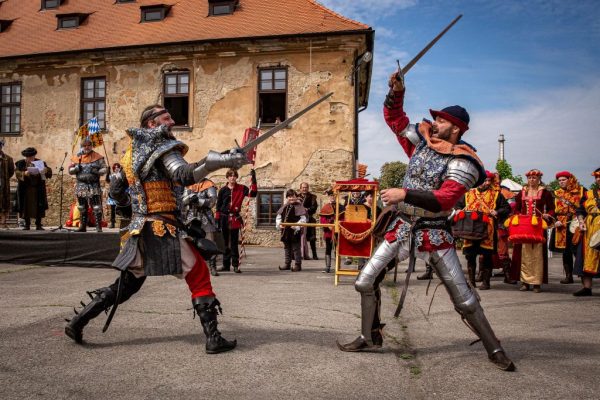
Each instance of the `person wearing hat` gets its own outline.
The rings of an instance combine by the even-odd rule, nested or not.
[[[556,219],[552,232],[550,242],[550,250],[556,252],[562,253],[563,268],[565,273],[565,278],[560,281],[561,284],[568,284],[573,283],[573,258],[575,254],[576,246],[572,243],[573,233],[569,230],[569,225],[573,219],[576,219],[576,210],[579,206],[584,193],[586,190],[578,181],[576,177],[568,171],[562,171],[555,174],[560,188],[554,191],[554,200]]]
[[[600,250],[591,247],[590,242],[593,236],[597,236],[600,229],[600,193],[598,188],[600,188],[600,168],[597,168],[592,174],[596,188],[585,191],[579,206],[576,211],[580,230],[583,234],[578,246],[576,259],[574,265],[574,274],[580,276],[583,288],[572,294],[577,297],[585,296],[592,296],[592,282],[593,278],[600,278]]]
[[[8,229],[7,220],[11,205],[10,192],[10,178],[15,174],[15,166],[12,157],[3,152],[3,148],[5,144],[4,138],[0,138],[0,228]]]
[[[17,207],[20,217],[25,220],[24,230],[30,230],[31,218],[35,219],[36,230],[43,230],[42,224],[42,220],[48,207],[46,188],[46,179],[52,178],[52,171],[45,162],[36,158],[37,150],[32,147],[28,147],[21,152],[24,159],[20,160],[15,163],[16,171],[16,176],[18,180],[17,195]],[[38,168],[41,161],[42,169]]]
[[[75,194],[78,204],[77,206],[80,214],[80,223],[77,232],[86,232],[88,221],[88,207],[92,207],[96,223],[96,232],[102,232],[102,219],[103,215],[102,204],[102,189],[100,183],[100,178],[106,174],[108,169],[105,159],[102,155],[94,151],[92,141],[87,137],[81,140],[80,149],[77,154],[72,156],[68,171],[70,175],[74,175],[76,179]]]
[[[532,285],[534,293],[541,293],[542,284],[548,284],[548,258],[547,239],[541,243],[514,244],[510,272],[511,280],[521,281],[520,291],[528,291]],[[535,169],[526,172],[527,183],[516,196],[514,214],[519,215],[535,216],[538,220],[542,218],[549,225],[554,219],[554,200],[550,191],[546,189],[541,180],[543,175],[542,171]],[[548,233],[544,229],[544,239]]]
[[[384,118],[410,160],[402,187],[383,190],[380,196],[385,205],[395,205],[397,213],[388,224],[384,238],[356,279],[354,288],[361,294],[361,335],[352,342],[338,345],[341,351],[368,351],[383,345],[382,324],[378,316],[381,298],[379,285],[393,259],[414,261],[414,257],[419,257],[432,266],[448,292],[456,310],[468,325],[480,338],[491,362],[497,367],[506,371],[513,371],[516,367],[506,354],[489,323],[480,304],[478,297],[466,280],[455,247],[455,242],[450,230],[448,219],[456,202],[469,190],[483,183],[486,177],[485,170],[473,147],[461,139],[469,127],[470,118],[465,108],[457,105],[430,111],[434,121],[423,120],[420,124],[410,124],[403,107],[405,90],[403,75],[394,72],[389,80],[390,90],[384,102]]]
[[[483,256],[480,264],[480,268],[482,279],[482,283],[479,287],[480,290],[489,290],[493,267],[493,256],[496,252],[498,247],[498,223],[503,222],[510,215],[511,210],[510,206],[500,191],[493,184],[495,181],[495,174],[486,170],[486,178],[483,184],[476,188],[471,189],[465,195],[457,204],[455,208],[459,210],[478,212],[478,216],[486,223],[488,235],[486,238],[479,240],[472,240],[464,239],[463,248],[463,253],[467,260],[468,279],[472,286],[475,287],[475,273],[478,254]],[[456,214],[456,218],[461,214]]]

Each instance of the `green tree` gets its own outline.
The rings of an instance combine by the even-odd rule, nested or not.
[[[559,189],[560,187],[558,181],[558,180],[554,179],[556,180],[554,180],[550,182],[546,185],[547,187],[554,191]]]
[[[496,170],[500,176],[500,180],[510,179],[517,183],[524,185],[525,183],[524,178],[519,175],[513,175],[512,166],[505,160],[498,160],[496,166]]]
[[[380,178],[379,180],[381,189],[393,188],[396,187],[396,188],[401,187],[406,173],[407,168],[407,164],[397,161],[395,162],[387,162],[383,164],[380,170]]]

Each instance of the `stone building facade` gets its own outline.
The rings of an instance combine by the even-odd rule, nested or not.
[[[292,115],[327,93],[334,92],[332,97],[258,147],[255,166],[260,195],[249,203],[246,243],[273,244],[276,240],[272,220],[285,189],[309,182],[313,192],[320,193],[335,180],[351,178],[354,174],[355,156],[357,152],[357,110],[367,105],[371,66],[359,61],[364,53],[372,50],[373,31],[366,26],[338,15],[311,0],[273,0],[207,1],[180,0],[167,7],[154,1],[56,0],[46,4],[58,7],[40,10],[40,0],[5,0],[0,6],[0,21],[12,21],[0,33],[0,81],[3,97],[0,135],[6,138],[6,152],[18,160],[21,149],[30,146],[38,148],[38,155],[57,171],[67,152],[67,163],[72,153],[74,131],[91,116],[97,116],[104,131],[105,146],[95,150],[107,156],[110,163],[118,162],[128,145],[125,128],[139,125],[140,111],[149,104],[166,104],[177,123],[174,133],[191,148],[185,158],[190,162],[198,161],[210,150],[226,150],[241,142],[245,129],[261,122],[263,130]],[[36,36],[47,27],[47,36],[59,35],[63,43],[37,43],[18,48],[13,46],[23,24],[33,24],[37,22]],[[69,36],[80,35],[99,23],[96,13],[113,18],[103,29],[131,24],[125,38],[116,27],[114,34],[104,33],[102,38],[89,38],[87,43]],[[49,183],[50,205],[46,225],[58,224],[60,183],[57,172]],[[184,29],[193,22],[206,25],[212,32],[188,32],[189,37],[180,37],[166,29],[167,23]],[[64,195],[63,222],[72,199],[72,177],[65,175],[63,185]],[[72,15],[86,15],[65,29],[60,25]],[[216,6],[231,6],[227,15],[212,15]],[[240,171],[241,183],[248,182],[249,166]],[[144,21],[145,18],[161,18],[159,14],[144,14],[148,11],[162,10],[162,19]],[[219,172],[212,179],[224,183],[224,172]],[[256,17],[265,22],[274,21],[255,26]],[[15,3],[27,3],[30,7],[18,8]],[[192,12],[197,12],[197,18],[190,20]],[[130,20],[135,13],[142,19]]]

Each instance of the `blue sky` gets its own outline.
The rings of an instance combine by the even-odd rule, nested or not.
[[[396,69],[396,58],[404,65],[460,13],[464,17],[407,73],[405,109],[412,122],[417,122],[428,115],[428,108],[439,109],[456,103],[469,110],[471,118],[470,129],[463,138],[474,145],[488,169],[494,169],[498,156],[498,137],[501,132],[506,137],[505,154],[515,174],[523,174],[532,167],[544,171],[544,182],[552,181],[557,171],[570,170],[586,185],[593,183],[591,172],[600,166],[600,125],[595,119],[596,112],[600,114],[600,0],[529,0],[525,1],[507,0],[319,0],[322,4],[341,14],[369,25],[376,31],[372,83],[368,109],[360,114],[359,143],[359,162],[369,165],[369,173],[378,177],[381,165],[388,161],[408,161],[382,117],[382,103],[386,93],[388,75]]]

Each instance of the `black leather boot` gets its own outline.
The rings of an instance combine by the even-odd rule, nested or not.
[[[482,269],[481,272],[482,278],[482,282],[480,286],[479,287],[480,290],[488,290],[491,288],[490,283],[490,279],[492,274],[492,270],[490,269]]]
[[[417,276],[417,280],[431,280],[433,277],[433,269],[431,266],[427,265],[426,267],[426,271],[422,274]]]
[[[381,325],[377,328],[372,330],[371,336],[372,340],[374,346],[381,347],[383,343],[383,328],[384,328],[386,324],[379,324]]]
[[[101,312],[106,311],[114,304],[116,295],[115,291],[109,287],[104,287],[87,293],[92,298],[91,302],[86,305],[82,302],[83,309],[78,312],[74,308],[75,315],[71,320],[67,320],[68,324],[65,328],[65,334],[76,342],[80,344],[82,343],[82,337],[83,329],[89,322],[89,321],[98,316]]]
[[[317,255],[316,245],[316,241],[310,241],[310,245],[312,253],[312,259],[315,260],[319,260],[318,256]]]
[[[331,271],[331,256],[329,255],[325,255],[325,262],[326,266],[324,271],[322,272],[326,273],[330,273]]]
[[[209,261],[210,272],[212,276],[219,276],[216,265],[216,256],[213,256]]]
[[[120,277],[115,280],[115,282],[108,287],[100,288],[86,294],[93,300],[86,306],[82,301],[81,303],[84,308],[79,312],[75,311],[75,315],[71,320],[67,320],[68,324],[65,328],[65,334],[74,340],[78,343],[82,343],[82,333],[83,329],[92,319],[96,317],[103,311],[108,312],[108,309],[115,304],[118,290],[120,283],[122,286],[119,301],[119,305],[126,301],[133,295],[139,291],[145,281],[146,277],[144,276],[136,278],[134,275],[127,271],[121,273]]]
[[[560,281],[561,284],[570,284],[574,283],[572,271],[573,271],[573,267],[572,265],[564,264],[563,266],[565,273],[565,278],[561,280]]]
[[[468,280],[472,287],[475,288],[476,286],[476,281],[475,274],[476,264],[467,260],[467,264]]]
[[[86,232],[87,228],[88,219],[87,214],[87,212],[82,212],[80,215],[80,223],[79,227],[76,232]]]
[[[217,328],[218,323],[217,318],[218,312],[222,313],[220,303],[216,298],[210,297],[200,297],[192,300],[194,308],[200,319],[206,339],[206,354],[214,354],[229,351],[235,348],[237,344],[237,340],[229,341],[222,337],[221,334]]]

